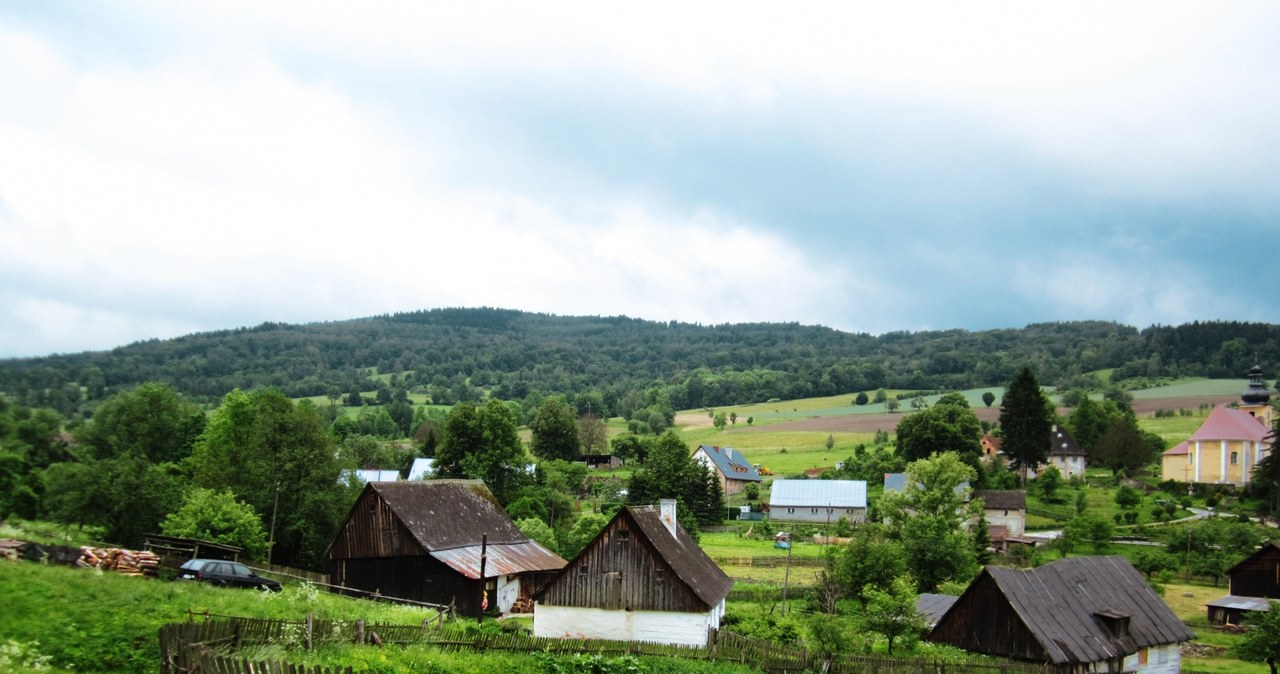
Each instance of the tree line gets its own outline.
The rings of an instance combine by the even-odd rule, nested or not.
[[[712,407],[880,389],[957,390],[1003,384],[1019,366],[1031,365],[1042,383],[1067,387],[1096,386],[1088,371],[1116,367],[1114,380],[1189,375],[1240,376],[1239,368],[1255,356],[1264,363],[1280,363],[1280,326],[1258,323],[1210,322],[1142,329],[1100,321],[1033,324],[1019,330],[891,332],[879,336],[790,323],[704,325],[617,317],[567,317],[488,308],[418,311],[345,321],[296,325],[278,323],[136,343],[106,351],[0,361],[0,389],[27,407],[50,407],[68,415],[86,412],[112,394],[152,380],[166,383],[198,403],[211,405],[233,389],[277,388],[290,397],[327,396],[348,399],[387,384],[373,374],[396,373],[398,386],[443,404],[561,394],[577,407],[585,397],[602,417],[624,415],[628,397],[666,400],[675,409]]]

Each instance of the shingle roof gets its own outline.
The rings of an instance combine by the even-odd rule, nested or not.
[[[1190,445],[1188,442],[1185,441],[1178,444],[1162,453],[1163,456],[1184,455],[1188,454]]]
[[[1022,490],[975,490],[972,494],[972,499],[982,499],[984,503],[984,508],[993,509],[1026,509],[1026,492]]]
[[[916,604],[917,611],[924,616],[930,627],[937,624],[960,597],[952,595],[925,593],[918,596]]]
[[[734,583],[678,524],[674,537],[661,518],[660,508],[656,506],[630,506],[624,509],[647,539],[652,543],[659,556],[668,564],[674,574],[682,580],[700,600],[713,607],[726,597]]]
[[[779,479],[773,481],[770,498],[770,508],[783,507],[820,507],[865,508],[867,504],[867,482],[859,480],[795,480]]]
[[[1151,646],[1178,643],[1192,639],[1196,636],[1146,583],[1142,576],[1123,556],[1099,556],[1061,559],[1036,569],[1024,570],[987,566],[956,605],[979,598],[969,596],[985,575],[993,581],[1016,615],[1045,651],[1050,662],[1060,664],[1096,662],[1123,656]],[[1128,636],[1114,637],[1103,625],[1098,616],[1129,618]],[[944,617],[939,628],[948,620]]]
[[[749,481],[761,481],[762,479],[755,467],[745,459],[742,453],[729,447],[699,445],[695,452],[701,450],[712,462],[720,472],[730,479]]]
[[[530,540],[515,525],[501,508],[496,499],[481,480],[426,480],[422,481],[372,482],[366,488],[375,490],[419,544],[428,552],[480,544],[482,535],[487,533],[489,545],[520,543]]]
[[[1206,420],[1190,438],[1189,442],[1212,440],[1213,441],[1227,440],[1262,441],[1269,431],[1257,418],[1245,412],[1228,407],[1218,406],[1213,409]]]

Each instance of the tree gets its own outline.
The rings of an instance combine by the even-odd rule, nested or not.
[[[1277,663],[1280,659],[1280,602],[1272,600],[1270,604],[1270,610],[1250,613],[1245,623],[1248,628],[1245,632],[1243,640],[1235,646],[1234,651],[1238,658],[1253,662],[1264,662],[1269,666],[1271,674],[1277,674]]]
[[[713,425],[718,430],[724,430],[727,424],[727,418],[724,412],[715,412],[713,415]]]
[[[731,411],[729,414],[730,425],[735,425],[738,417],[736,411]]]
[[[441,477],[459,477],[483,480],[501,503],[509,503],[529,480],[526,468],[528,460],[519,438],[514,414],[509,407],[498,400],[492,399],[479,408],[473,403],[460,403],[451,410],[445,422],[443,440],[437,450],[435,472]]]
[[[863,589],[863,593],[868,599],[861,617],[862,626],[866,631],[882,635],[887,639],[887,653],[892,654],[895,639],[900,639],[908,644],[908,649],[926,631],[927,625],[916,607],[917,592],[910,578],[906,576],[898,576],[885,588],[869,585]]]
[[[161,524],[161,530],[165,535],[204,540],[240,547],[249,560],[263,559],[267,545],[267,535],[263,528],[261,519],[251,506],[236,499],[230,491],[216,491],[208,489],[196,488],[188,492],[181,507],[168,515]]]
[[[562,396],[556,395],[545,399],[529,425],[532,431],[532,450],[534,455],[540,458],[574,460],[578,459],[581,453],[581,445],[576,411],[568,404]]]
[[[852,637],[855,632],[845,619],[833,615],[823,614],[813,614],[805,620],[804,626],[809,649],[824,662],[820,671],[830,671],[835,660],[852,650],[854,643]]]
[[[1117,491],[1114,497],[1115,502],[1123,508],[1127,509],[1136,507],[1141,503],[1141,495],[1133,487],[1126,485],[1122,485]]]
[[[1046,461],[1051,441],[1053,408],[1041,391],[1034,375],[1029,367],[1024,367],[1013,379],[1004,393],[999,421],[1003,436],[1002,451],[1010,458],[1012,466],[1019,472],[1023,486],[1025,485],[1028,473]]]
[[[341,468],[324,412],[308,400],[295,403],[278,390],[268,389],[245,393],[237,389],[226,395],[195,444],[190,461],[195,485],[218,491],[229,491],[259,514],[273,546],[268,551],[268,561],[303,567],[321,564],[324,547],[330,542],[339,522],[346,513],[354,496],[338,479]]]
[[[1269,451],[1255,466],[1253,472],[1253,480],[1254,488],[1266,501],[1269,513],[1274,515],[1280,507],[1280,446],[1276,445],[1280,437],[1280,415],[1276,415],[1270,432],[1265,439]]]
[[[579,422],[579,434],[581,451],[588,454],[602,454],[609,448],[606,423],[599,417],[591,412],[580,417]]]
[[[981,398],[984,404],[987,408],[991,407],[995,401],[995,395],[992,391],[987,391],[983,393]]]
[[[628,502],[635,504],[655,504],[664,498],[675,498],[681,506],[690,510],[700,524],[719,524],[723,519],[725,512],[722,487],[718,478],[702,463],[692,458],[688,448],[675,432],[668,432],[659,438],[650,450],[642,468],[634,473],[628,483]]]
[[[1039,488],[1043,501],[1050,503],[1056,503],[1060,500],[1057,494],[1064,481],[1060,472],[1056,466],[1049,466],[1039,474],[1034,483]]]
[[[955,452],[971,465],[976,466],[982,453],[980,442],[981,426],[976,416],[962,397],[945,398],[932,407],[909,415],[898,424],[897,433],[898,452],[909,462],[927,458],[932,455],[947,452]]]
[[[565,557],[571,559],[583,550],[609,522],[602,514],[590,513],[581,517],[573,524],[563,542],[561,551]]]
[[[558,548],[554,530],[545,522],[541,519],[535,517],[516,520],[516,525],[524,535],[550,550],[556,551]]]
[[[863,591],[866,586],[887,587],[892,583],[893,579],[907,573],[907,560],[902,545],[889,537],[889,531],[882,524],[868,523],[855,529],[848,544],[842,547],[834,561],[832,573],[848,595],[865,605],[868,600]]]
[[[191,452],[195,440],[203,430],[206,418],[200,409],[167,384],[153,382],[143,384],[133,390],[113,396],[103,403],[92,419],[79,433],[79,440],[96,458],[105,459],[127,454],[143,457],[150,463],[175,462],[186,458]]]
[[[906,466],[907,484],[902,492],[884,494],[880,502],[881,513],[897,526],[915,516],[939,516],[957,529],[973,515],[977,513],[977,503],[968,503],[969,485],[976,479],[976,472],[953,452],[948,452],[926,459],[915,461]]]
[[[933,515],[918,515],[907,519],[900,526],[900,535],[909,571],[917,580],[919,592],[935,592],[939,586],[945,582],[966,583],[976,575],[979,569],[971,538],[948,517]]]
[[[870,399],[866,392],[859,392],[855,397],[854,404],[858,406],[863,406],[867,405]]]
[[[1089,515],[1082,515],[1074,518],[1068,522],[1064,528],[1063,535],[1072,542],[1088,542],[1093,545],[1095,552],[1101,553],[1110,542],[1113,530],[1111,523],[1100,517]]]
[[[891,413],[895,413],[899,409],[900,405],[900,401],[895,398],[891,398],[885,401],[886,410]]]
[[[1144,438],[1130,419],[1126,417],[1119,417],[1112,422],[1098,442],[1095,454],[1098,461],[1118,476],[1131,477],[1139,470],[1151,462],[1154,450],[1150,443]]]

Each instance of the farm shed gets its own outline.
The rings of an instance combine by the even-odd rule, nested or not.
[[[693,458],[714,472],[720,482],[725,497],[740,493],[749,483],[759,483],[763,480],[757,469],[747,461],[741,452],[729,447],[699,445],[693,452]]]
[[[416,601],[454,605],[460,614],[475,616],[481,612],[481,582],[485,587],[487,601],[501,612],[509,612],[519,599],[530,597],[540,583],[566,564],[563,559],[525,536],[508,517],[484,483],[478,480],[422,480],[367,483],[326,551],[332,584]],[[482,550],[486,557],[481,580]]]
[[[843,517],[852,522],[862,522],[866,520],[867,497],[867,482],[859,480],[812,480],[781,479],[773,481],[769,503],[769,520],[774,521],[787,521],[831,524]]]
[[[676,522],[676,501],[664,499],[660,506],[635,506],[622,508],[586,548],[535,596],[534,635],[557,638],[591,638],[703,646],[708,642],[709,630],[718,629],[732,582]]]
[[[1178,672],[1180,667],[1179,644],[1196,637],[1148,585],[1140,573],[1122,556],[1098,556],[1061,559],[1036,569],[1024,570],[987,566],[928,634],[927,640],[990,655],[1050,664],[1058,672]]]
[[[1270,610],[1270,599],[1280,600],[1280,545],[1270,542],[1226,572],[1229,579],[1229,595],[1208,603],[1208,619],[1215,624],[1240,624],[1246,612]]]

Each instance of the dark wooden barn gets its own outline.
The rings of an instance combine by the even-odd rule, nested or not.
[[[537,636],[610,639],[700,645],[707,643],[708,630],[718,629],[732,582],[675,521],[675,501],[666,501],[660,506],[624,507],[580,554],[536,595],[534,629]]]
[[[1280,545],[1269,543],[1228,570],[1229,595],[1207,603],[1209,620],[1216,624],[1241,624],[1248,613],[1270,610],[1270,599],[1280,599]]]
[[[527,601],[541,584],[566,564],[563,559],[525,536],[511,521],[487,487],[479,480],[429,480],[367,483],[326,551],[332,584],[404,599],[454,606],[461,615],[479,615],[483,603],[504,613]],[[481,555],[485,556],[482,582]]]
[[[1196,636],[1144,581],[1142,575],[1122,556],[1065,558],[1029,571],[987,566],[939,621],[927,638],[931,641],[950,644],[963,649],[991,655],[1050,664],[1059,672],[1134,671],[1179,672],[1180,660],[1179,644]]]

